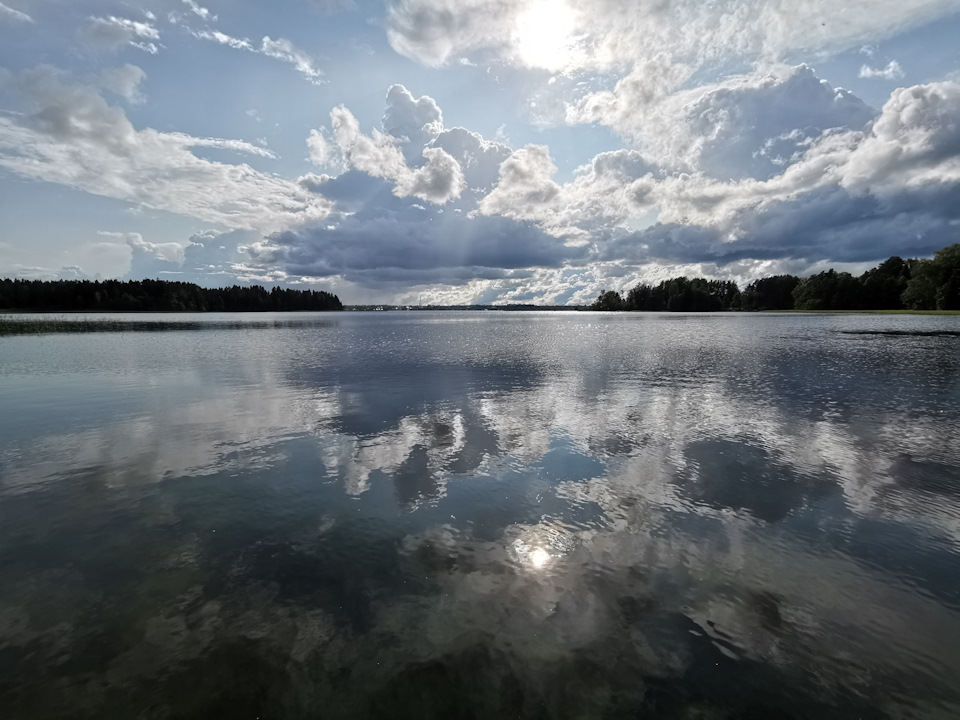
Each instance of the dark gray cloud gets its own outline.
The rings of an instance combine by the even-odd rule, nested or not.
[[[763,212],[742,211],[734,221],[742,234],[737,240],[727,241],[717,229],[693,225],[657,224],[641,231],[620,236],[603,245],[602,259],[641,263],[656,261],[678,263],[712,262],[721,265],[747,260],[801,259],[810,262],[876,262],[891,256],[924,257],[957,240],[956,226],[960,218],[960,185],[929,187],[926,192],[904,192],[882,199],[870,194],[853,194],[837,186],[822,188],[789,201],[768,205]]]
[[[349,173],[317,185],[318,190],[352,212],[294,230],[270,235],[268,244],[256,250],[255,259],[266,264],[279,264],[288,274],[318,277],[340,276],[347,280],[375,288],[380,283],[406,282],[410,284],[446,283],[459,284],[475,278],[494,279],[517,276],[513,271],[534,267],[559,267],[566,261],[585,257],[586,249],[566,247],[560,240],[545,233],[532,223],[519,222],[502,217],[469,217],[460,210],[429,207],[393,195],[389,182],[359,173]]]

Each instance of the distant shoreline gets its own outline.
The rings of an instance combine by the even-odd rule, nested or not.
[[[290,328],[323,328],[333,326],[340,311],[274,311],[283,318],[202,320],[196,319],[135,319],[139,316],[152,314],[175,315],[210,315],[216,312],[167,312],[133,311],[129,312],[57,311],[18,311],[0,310],[0,337],[25,335],[99,333],[106,332],[159,332],[224,330],[228,329],[247,330]],[[422,307],[421,308],[389,307],[390,312],[437,311],[501,311],[514,312],[587,310],[577,306],[531,307],[469,306]],[[801,314],[876,315],[960,315],[960,311],[875,310],[871,311],[736,311],[737,315]],[[365,307],[348,307],[347,312],[373,312],[388,311],[388,306]],[[219,312],[223,315],[265,315],[263,311],[243,312]],[[651,311],[643,314],[676,315],[680,313],[666,311]],[[100,315],[122,315],[134,316],[129,319],[113,317],[88,317]],[[615,312],[620,316],[634,314],[630,312]],[[693,313],[701,315],[722,313]],[[74,317],[78,315],[89,316],[80,318]]]
[[[786,314],[838,314],[845,315],[849,314],[892,315],[960,315],[960,310],[921,310],[899,309],[887,309],[885,310],[766,310],[761,312],[765,313]]]

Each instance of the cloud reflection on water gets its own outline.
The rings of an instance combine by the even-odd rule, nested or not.
[[[960,707],[955,691],[960,641],[955,563],[960,541],[956,404],[958,360],[935,341],[842,338],[815,324],[799,327],[762,318],[686,318],[672,326],[637,320],[631,325],[589,317],[454,324],[452,341],[432,325],[387,323],[307,337],[279,334],[221,358],[227,371],[160,374],[134,394],[122,417],[104,412],[78,431],[51,420],[38,436],[4,444],[0,549],[22,558],[0,572],[0,644],[16,653],[39,650],[38,678],[79,678],[95,669],[99,683],[60,693],[99,708],[122,685],[133,702],[151,677],[169,691],[225,652],[249,658],[294,710],[352,690],[373,705],[337,705],[343,717],[389,702],[412,702],[402,684],[444,682],[464,692],[467,672],[503,701],[475,698],[477,711],[635,712],[669,715],[672,702],[725,718],[744,698],[771,711],[800,707],[799,716],[842,717],[853,712],[946,718]],[[106,643],[102,657],[56,669],[58,653],[79,659],[92,643]],[[41,613],[34,603],[54,582],[62,587]],[[187,691],[182,702],[204,702],[209,687]],[[24,686],[6,685],[15,698],[34,697]],[[109,387],[110,373],[88,380]]]

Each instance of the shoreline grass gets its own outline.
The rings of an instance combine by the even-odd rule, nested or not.
[[[325,319],[255,320],[248,321],[146,320],[94,319],[89,318],[75,319],[68,319],[61,316],[45,318],[25,318],[14,315],[0,315],[0,336],[52,334],[65,333],[71,334],[82,333],[197,331],[233,329],[257,330],[287,328],[312,328],[331,327],[335,322]]]
[[[15,312],[2,312],[0,316],[0,337],[20,335],[132,332],[158,332],[239,329],[253,330],[291,328],[314,328],[329,327],[335,324],[336,320],[315,318],[256,320],[151,320],[104,318],[71,318],[68,313],[36,318],[36,313],[31,313],[32,317],[26,317]],[[839,310],[825,311],[795,310],[769,310],[756,314],[826,314],[849,315],[925,315],[960,316],[960,310]]]
[[[911,310],[907,309],[885,310],[795,310],[766,310],[761,312],[766,313],[789,314],[837,314],[841,315],[858,314],[885,315],[922,315],[953,316],[960,315],[960,310]]]

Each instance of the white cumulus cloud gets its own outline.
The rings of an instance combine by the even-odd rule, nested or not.
[[[514,219],[543,219],[545,209],[549,212],[552,202],[560,195],[560,186],[551,179],[557,170],[550,157],[549,150],[545,145],[529,145],[516,151],[501,164],[499,171],[499,179],[497,185],[479,204],[479,212],[488,215],[497,214]]]
[[[859,75],[860,78],[873,78],[889,80],[899,79],[904,77],[904,71],[897,60],[892,60],[884,68],[875,68],[865,64],[860,68]]]
[[[458,162],[447,152],[439,148],[421,149],[421,156],[427,160],[425,165],[412,169],[408,166],[398,139],[393,136],[374,129],[369,136],[361,132],[358,121],[348,109],[341,106],[331,111],[331,123],[337,143],[349,167],[366,173],[374,177],[385,178],[395,182],[394,193],[399,197],[412,196],[438,204],[444,204],[459,197],[465,185],[463,173]]]
[[[388,89],[386,100],[386,107],[381,123],[382,130],[396,139],[408,162],[416,162],[425,146],[438,136],[443,129],[442,112],[433,98],[426,96],[415,98],[403,85],[395,84]]]
[[[718,83],[679,92],[654,91],[644,82],[635,81],[633,73],[612,89],[588,95],[570,107],[567,118],[571,122],[596,122],[610,127],[633,142],[660,165],[680,170],[705,172],[723,178],[769,177],[778,174],[802,155],[811,140],[833,129],[862,129],[876,113],[851,92],[830,86],[805,65],[781,66],[729,78]]]

